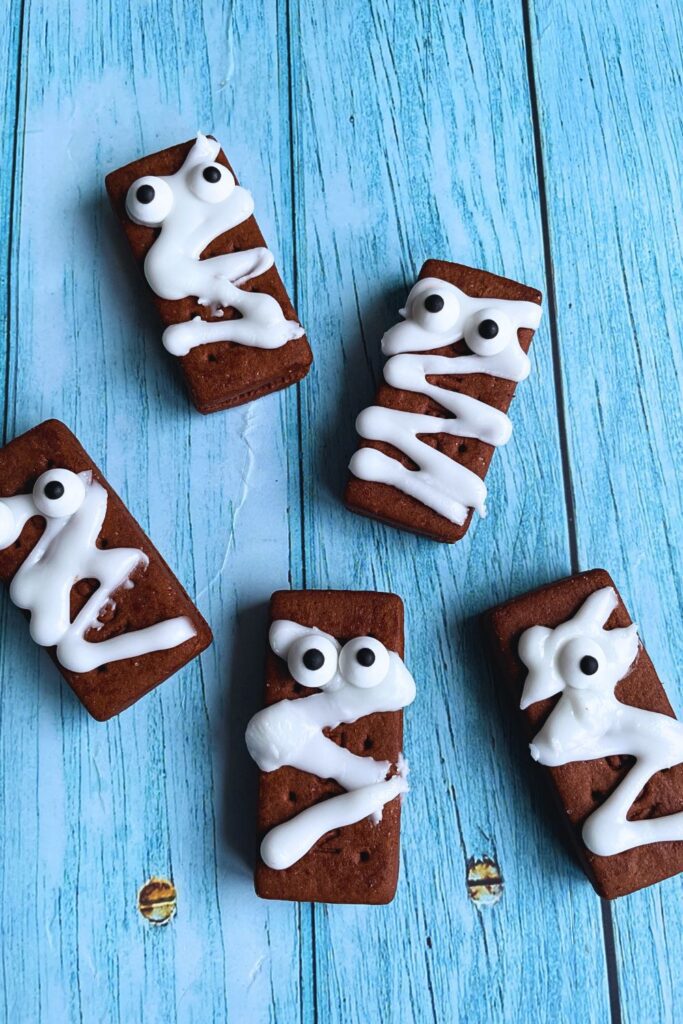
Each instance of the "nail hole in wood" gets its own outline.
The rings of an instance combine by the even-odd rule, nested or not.
[[[168,924],[176,913],[177,901],[177,894],[174,884],[170,880],[153,877],[138,891],[138,909],[142,916],[152,925],[159,926]]]

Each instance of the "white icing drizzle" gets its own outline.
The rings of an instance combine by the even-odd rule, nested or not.
[[[138,179],[130,186],[126,201],[127,215],[136,223],[162,229],[145,257],[144,269],[147,281],[154,292],[163,299],[176,300],[195,295],[199,303],[210,307],[213,315],[221,315],[223,307],[234,307],[242,316],[231,320],[206,322],[197,317],[188,323],[174,325],[164,331],[163,344],[171,354],[185,355],[195,346],[215,341],[231,341],[244,345],[268,349],[280,347],[288,341],[303,336],[304,330],[297,322],[286,320],[280,305],[272,296],[254,291],[242,292],[240,286],[269,269],[274,261],[272,253],[265,247],[201,258],[202,253],[213,240],[247,220],[255,210],[252,194],[237,184],[227,168],[215,162],[221,147],[217,141],[199,133],[180,170],[170,176],[148,176]]]
[[[382,351],[390,357],[384,368],[385,382],[396,388],[425,395],[451,414],[450,418],[419,414],[375,405],[360,413],[355,425],[361,438],[391,444],[419,466],[415,471],[373,448],[362,448],[353,454],[349,470],[360,479],[393,485],[456,524],[462,525],[472,507],[485,516],[486,486],[479,476],[421,440],[420,435],[446,434],[479,439],[495,447],[508,442],[513,428],[507,415],[481,401],[428,382],[427,376],[484,374],[517,382],[524,380],[530,372],[530,362],[519,344],[517,331],[524,327],[535,329],[540,321],[541,307],[531,302],[472,298],[453,285],[436,278],[420,279],[411,291],[405,309],[399,312],[406,318],[388,331],[382,339]],[[472,354],[454,357],[422,354],[454,343],[464,338]],[[480,330],[486,331],[494,336],[485,338]]]
[[[289,820],[275,827],[265,836],[261,846],[261,857],[269,867],[280,870],[291,866],[309,851],[314,844],[327,832],[353,824],[367,817],[381,818],[381,811],[387,802],[408,791],[407,781],[399,774],[389,779],[321,802],[308,808]]]
[[[279,870],[290,866],[302,857],[326,832],[371,817],[378,822],[386,803],[408,790],[406,762],[400,757],[396,774],[388,778],[392,763],[356,755],[325,736],[322,729],[332,729],[374,713],[401,710],[415,698],[415,683],[400,657],[369,636],[351,639],[343,648],[331,635],[287,620],[277,620],[271,627],[269,639],[272,650],[287,661],[291,675],[304,686],[320,688],[321,692],[294,700],[283,700],[259,711],[248,724],[246,735],[248,751],[262,771],[269,772],[288,765],[323,778],[334,778],[347,792],[314,805],[267,833],[260,850],[265,864]],[[306,666],[314,651],[320,664],[313,668]]]
[[[30,630],[33,640],[43,647],[56,647],[56,658],[66,670],[86,673],[101,665],[175,647],[197,634],[189,618],[181,616],[95,643],[86,641],[85,635],[89,630],[101,628],[100,615],[115,608],[112,596],[118,589],[132,586],[130,576],[137,569],[146,567],[148,560],[143,552],[134,548],[97,548],[96,543],[106,514],[108,493],[88,472],[76,474],[64,469],[54,469],[40,475],[32,494],[0,498],[0,548],[5,548],[16,542],[29,518],[39,515],[45,519],[44,531],[13,577],[9,592],[13,604],[30,612]],[[100,584],[72,622],[70,614],[70,596],[73,585],[83,579],[96,579]]]
[[[575,616],[554,629],[536,625],[523,633],[519,643],[519,656],[529,670],[520,705],[522,709],[560,693],[560,698],[530,746],[531,756],[541,764],[552,766],[625,754],[636,758],[635,764],[605,801],[585,820],[582,835],[587,848],[598,856],[609,856],[650,843],[683,840],[683,812],[644,820],[627,820],[628,812],[648,781],[658,772],[683,762],[683,723],[669,716],[623,704],[614,693],[617,684],[629,671],[638,655],[639,643],[636,625],[606,630],[604,626],[618,602],[614,589],[608,586],[590,595]]]
[[[198,316],[187,322],[175,324],[166,328],[162,337],[164,347],[172,354],[178,356],[187,355],[191,349],[206,343],[226,340],[253,347],[265,349],[274,349],[302,336],[304,330],[295,322],[284,319],[280,305],[269,295],[244,291],[224,282],[223,289],[225,295],[231,294],[231,299],[225,303],[241,313],[241,318],[228,321],[207,321]],[[225,336],[229,324],[230,338]]]

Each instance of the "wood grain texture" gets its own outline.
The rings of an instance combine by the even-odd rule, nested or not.
[[[563,573],[569,562],[554,407],[554,390],[547,327],[535,336],[532,377],[520,388],[512,412],[516,432],[507,450],[499,452],[488,478],[491,511],[452,552],[348,514],[339,503],[349,457],[356,445],[353,421],[375,392],[382,331],[392,323],[425,257],[454,259],[545,288],[521,12],[515,5],[487,12],[480,4],[330,7],[300,3],[292,21],[295,110],[294,131],[297,242],[300,309],[305,310],[311,337],[326,339],[316,347],[316,372],[303,392],[305,551],[310,586],[387,587],[391,580],[406,602],[407,659],[418,680],[418,700],[405,714],[405,743],[416,776],[403,819],[403,874],[395,902],[381,916],[358,910],[315,909],[316,989],[319,1017],[326,1021],[516,1020],[532,1005],[541,1019],[553,1019],[556,1007],[573,1005],[578,1019],[604,1020],[608,1012],[599,906],[536,806],[511,714],[496,696],[472,617],[500,595]],[[505,880],[504,896],[494,908],[480,908],[469,899],[465,880],[467,859],[485,854],[498,861]],[[577,993],[571,981],[575,971],[589,978]],[[547,970],[558,959],[566,970]]]
[[[208,1021],[285,1019],[300,1002],[298,912],[289,905],[273,909],[253,896],[250,866],[254,785],[243,744],[243,725],[260,700],[263,640],[266,601],[271,591],[286,582],[289,568],[287,442],[296,395],[264,399],[258,406],[205,420],[192,411],[160,343],[159,330],[103,194],[103,174],[135,156],[211,127],[228,142],[240,175],[256,194],[259,216],[285,274],[292,278],[286,84],[255,74],[244,91],[239,53],[256,52],[277,70],[283,50],[282,26],[272,5],[204,3],[188,18],[184,4],[25,4],[20,115],[14,203],[21,202],[11,257],[8,430],[11,435],[52,414],[63,418],[93,453],[218,632],[212,650],[130,713],[103,727],[91,725],[42,653],[31,646],[18,612],[3,602],[2,714],[0,719],[2,986],[0,1019],[27,1022],[96,1021]],[[136,911],[137,890],[151,876],[173,877],[178,893],[178,915],[168,927],[154,930]]]
[[[683,710],[683,653],[681,563],[683,543],[681,454],[683,450],[683,391],[680,148],[683,123],[681,7],[676,3],[657,4],[648,14],[616,3],[572,5],[571,11],[542,1],[533,12],[534,62],[543,130],[543,155],[553,253],[557,322],[578,559],[581,568],[605,564],[616,578],[677,714]],[[633,1024],[645,1018],[673,1023],[683,1014],[683,972],[667,951],[683,928],[680,876],[613,907],[622,1020]]]
[[[89,721],[4,596],[0,602],[0,1023],[47,1024],[108,1022],[283,1024],[552,1021],[678,1021],[682,1005],[680,880],[619,903],[608,917],[561,842],[552,810],[534,788],[512,710],[499,697],[474,619],[484,607],[580,567],[604,563],[616,578],[678,712],[681,702],[681,407],[681,7],[677,0],[661,0],[646,11],[616,2],[524,3],[259,0],[154,0],[138,5],[119,0],[12,0],[0,24],[0,312],[5,438],[53,414],[73,428],[201,608],[217,639],[201,660],[106,726]],[[402,875],[396,900],[387,908],[298,907],[258,901],[251,890],[256,775],[243,746],[244,725],[260,703],[267,599],[286,585],[389,589],[405,597],[407,658],[420,690],[404,721],[413,789],[404,807]],[[490,512],[453,551],[352,516],[340,504],[347,462],[357,443],[352,422],[375,392],[382,360],[379,343],[426,257],[453,259],[534,284],[550,299],[532,351],[532,372],[512,404],[513,437],[488,474]],[[256,201],[256,212],[313,346],[316,364],[303,386],[206,419],[192,412],[103,193],[105,172],[189,136],[199,129],[216,132]],[[174,879],[178,910],[170,925],[155,929],[137,912],[137,889],[153,875]],[[474,902],[466,872],[491,857],[504,880],[498,903]]]

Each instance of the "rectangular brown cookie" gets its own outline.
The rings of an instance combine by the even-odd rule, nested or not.
[[[233,342],[218,341],[200,345],[178,359],[192,400],[199,412],[206,414],[234,407],[289,386],[305,377],[312,362],[311,350],[305,335],[274,349],[262,349]],[[132,162],[106,176],[106,188],[115,213],[121,224],[141,271],[148,251],[159,234],[159,230],[134,223],[126,213],[126,195],[131,184],[144,175],[171,175],[181,167],[195,140],[191,140]],[[212,317],[209,308],[198,303],[196,295],[178,300],[164,300],[149,290],[164,328],[196,318],[227,322],[237,316],[235,310],[226,308],[223,317]],[[202,254],[202,258],[266,246],[265,241],[253,214],[244,222],[213,240]],[[270,295],[279,303],[286,319],[297,321],[297,316],[275,266],[240,286],[242,291],[256,291]],[[222,149],[216,159],[234,174]]]
[[[0,499],[31,492],[38,477],[49,469],[62,468],[77,473],[88,471],[106,489],[108,496],[106,515],[97,540],[98,548],[138,548],[149,558],[148,566],[135,571],[132,588],[122,587],[114,593],[114,607],[102,614],[102,628],[86,630],[85,639],[94,643],[178,616],[188,616],[196,632],[195,636],[173,648],[119,661],[112,661],[91,671],[77,672],[66,670],[57,661],[54,647],[47,649],[59,670],[91,715],[98,720],[105,720],[121,712],[186,664],[208,646],[212,638],[209,627],[165,562],[74,435],[58,420],[48,420],[19,436],[0,450]],[[37,514],[27,522],[15,543],[0,551],[0,579],[7,586],[43,533],[45,518]],[[81,579],[71,590],[71,621],[98,587],[96,580]]]
[[[462,525],[454,523],[396,487],[385,483],[361,480],[351,475],[345,489],[345,503],[352,511],[439,541],[452,543],[461,539],[468,530],[472,516],[472,509]],[[418,278],[435,277],[454,285],[472,297],[530,301],[540,305],[542,297],[538,290],[488,272],[445,261],[429,260],[424,263]],[[504,412],[508,411],[517,386],[515,382],[482,374],[451,375],[434,378],[439,386],[475,398]],[[479,439],[440,434],[433,446],[484,480],[495,448]],[[375,399],[375,405],[415,413],[448,417],[444,409],[427,396],[395,388],[382,381]],[[390,444],[362,439],[360,447],[373,447],[412,469],[411,460]],[[462,339],[455,344],[432,350],[431,354],[456,357],[470,352]],[[528,352],[535,331],[522,328],[517,334],[524,353]]]
[[[325,835],[303,858],[285,870],[273,870],[258,859],[255,874],[255,890],[261,898],[336,903],[387,904],[395,895],[399,869],[400,798],[396,798],[385,806],[381,823],[375,824],[367,819]],[[355,636],[371,635],[402,657],[404,648],[403,603],[398,596],[386,593],[335,591],[280,591],[271,596],[270,621],[286,619],[327,632],[342,643]],[[344,792],[338,784],[287,766],[271,772],[259,772],[258,841],[273,827],[326,798]],[[350,724],[342,724],[328,735],[355,754],[396,762],[402,750],[403,712],[372,714]],[[316,691],[300,686],[289,674],[286,663],[269,649],[266,670],[265,707],[282,700],[307,696]]]
[[[585,847],[581,835],[582,824],[619,784],[633,763],[633,757],[624,755],[543,768],[585,871],[600,896],[610,900],[653,884],[683,871],[683,842],[660,842],[638,847],[612,856],[597,856]],[[607,587],[616,588],[609,574],[597,568],[545,586],[507,602],[486,613],[485,619],[501,679],[518,708],[527,671],[518,654],[520,635],[531,626],[540,625],[554,628],[574,615],[592,592]],[[633,667],[617,686],[615,694],[622,703],[676,717],[645,648],[641,646]],[[660,817],[683,810],[683,764],[656,774],[644,788],[628,815],[629,819]],[[537,733],[559,698],[553,697],[533,704],[521,713],[529,741]],[[607,629],[630,626],[632,620],[617,591],[619,603],[606,624]]]

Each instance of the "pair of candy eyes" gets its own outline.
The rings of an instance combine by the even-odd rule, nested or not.
[[[380,642],[371,637],[358,637],[351,640],[339,651],[330,639],[321,635],[314,635],[301,638],[293,644],[288,653],[287,661],[289,670],[296,682],[308,687],[323,689],[340,673],[345,682],[359,688],[370,688],[378,685],[386,678],[390,665],[389,652]]]
[[[153,176],[146,176],[135,181],[129,188],[126,199],[126,209],[130,217],[137,223],[148,226],[160,226],[174,207],[174,194],[168,182],[162,178]],[[205,165],[196,165],[189,173],[187,181],[190,190],[199,200],[209,203],[219,203],[228,197],[235,185],[234,179],[228,168],[216,163]]]
[[[506,347],[514,333],[514,328],[507,317],[502,311],[493,307],[481,311],[476,316],[471,318],[464,331],[463,336],[471,350],[480,355],[492,355],[501,351]],[[443,292],[430,291],[423,297],[418,298],[412,303],[411,314],[412,318],[428,331],[441,334],[453,329],[460,320],[460,305],[455,295],[445,289]]]

